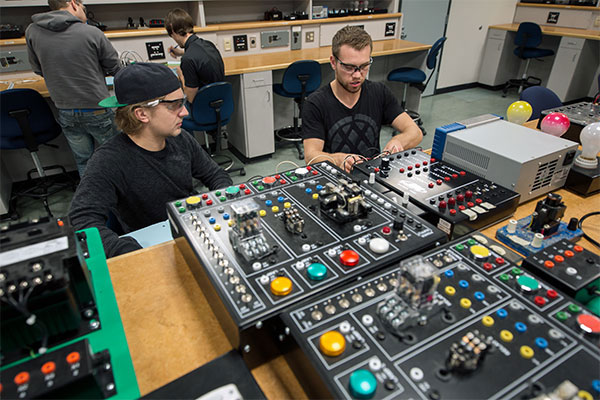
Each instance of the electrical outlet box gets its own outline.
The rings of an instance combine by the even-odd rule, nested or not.
[[[290,37],[290,32],[287,30],[282,30],[280,31],[273,31],[261,32],[261,48],[282,47],[289,45]]]
[[[234,50],[235,52],[242,51],[247,51],[248,49],[247,35],[234,35],[233,38],[234,46]]]
[[[305,40],[307,43],[312,42],[314,42],[314,37],[315,39],[314,32],[315,31],[310,31],[305,33]]]
[[[230,38],[224,38],[223,41],[223,45],[224,51],[231,51],[232,47],[232,42]]]
[[[293,25],[292,30],[291,50],[300,50],[302,46],[301,26],[294,26]]]
[[[165,53],[163,44],[162,40],[158,42],[147,42],[145,43],[149,60],[156,60],[165,59]]]
[[[600,16],[597,16],[595,19],[594,23],[594,27],[600,27]]]
[[[31,66],[29,62],[28,55],[26,50],[17,50],[13,51],[0,51],[0,72],[11,72],[18,71],[31,70]]]
[[[250,48],[256,48],[256,46],[257,38],[254,36],[250,36],[249,39]]]

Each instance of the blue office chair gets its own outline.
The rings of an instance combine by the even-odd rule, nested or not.
[[[192,105],[191,115],[183,119],[182,127],[190,132],[197,131],[204,132],[205,144],[208,152],[213,158],[220,157],[226,159],[218,164],[222,166],[225,165],[224,169],[229,172],[233,172],[240,171],[240,175],[245,175],[245,171],[244,167],[233,168],[234,160],[230,157],[223,154],[219,154],[221,150],[221,140],[227,138],[227,132],[222,128],[229,123],[234,107],[232,89],[232,85],[227,82],[216,82],[199,88]],[[216,152],[212,153],[210,147],[208,138],[209,134],[215,142]]]
[[[399,82],[404,84],[404,91],[401,104],[404,109],[406,106],[406,102],[407,90],[409,86],[415,87],[422,93],[426,88],[433,75],[437,65],[438,56],[443,47],[447,37],[442,37],[435,42],[429,51],[426,62],[427,68],[431,70],[428,79],[425,72],[417,68],[403,67],[392,70],[387,77],[388,81]],[[406,110],[407,114],[417,123],[425,136],[426,131],[424,130],[422,120],[419,113],[414,111]]]
[[[529,103],[533,110],[532,114],[529,120],[539,119],[542,111],[553,108],[562,106],[563,105],[559,97],[550,89],[540,86],[534,86],[526,89],[520,94],[520,99]]]
[[[276,94],[284,97],[293,98],[299,110],[294,109],[293,126],[280,129],[276,131],[276,136],[281,140],[293,142],[298,150],[299,159],[304,159],[304,152],[302,146],[302,138],[300,132],[299,120],[306,97],[319,88],[321,81],[321,70],[320,66],[316,61],[310,60],[301,60],[295,62],[288,66],[283,76],[282,83],[273,85],[273,89]]]
[[[35,167],[27,172],[27,181],[22,185],[25,189],[15,191],[11,197],[11,207],[16,206],[16,200],[20,197],[28,197],[42,200],[47,213],[51,218],[53,216],[48,204],[48,198],[54,194],[69,186],[75,189],[76,183],[67,173],[64,167],[59,165],[42,166],[37,153],[39,145],[44,144],[53,147],[58,147],[47,143],[61,134],[61,128],[56,121],[49,106],[42,96],[37,91],[30,89],[12,89],[0,92],[0,122],[1,126],[0,133],[0,146],[2,150],[28,149]],[[49,175],[45,172],[58,170],[60,175]],[[34,173],[39,176],[34,180]],[[58,178],[64,178],[64,181],[59,181]]]
[[[537,86],[541,84],[541,79],[533,76],[527,76],[527,72],[532,58],[538,59],[554,55],[554,51],[550,49],[542,49],[538,48],[542,40],[542,31],[538,24],[530,22],[522,22],[519,26],[514,42],[518,47],[514,49],[514,54],[522,60],[526,60],[525,68],[521,79],[512,79],[507,82],[503,90],[503,97],[506,97],[508,90],[513,87],[518,87],[518,94],[525,88],[533,86]]]

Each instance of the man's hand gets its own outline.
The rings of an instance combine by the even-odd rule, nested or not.
[[[335,160],[336,165],[347,172],[351,171],[355,163],[359,163],[362,161],[362,157],[356,154],[340,153],[331,154]]]
[[[390,153],[390,154],[399,152],[404,150],[403,146],[402,145],[399,141],[390,140],[385,147],[383,151],[386,152],[386,151]]]
[[[170,46],[168,50],[170,55],[175,58],[177,58],[183,56],[184,52],[185,51],[178,46]]]

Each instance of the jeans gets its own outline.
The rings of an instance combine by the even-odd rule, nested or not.
[[[58,109],[58,122],[68,142],[74,157],[80,177],[83,175],[87,161],[91,156],[95,148],[95,141],[100,145],[119,132],[114,122],[114,111],[109,109],[105,112],[97,115],[95,112],[83,112],[66,109]]]

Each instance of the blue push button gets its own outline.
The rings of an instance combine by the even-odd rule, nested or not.
[[[465,280],[460,280],[459,282],[459,286],[462,288],[467,288],[469,287],[469,283]]]
[[[279,203],[283,203],[285,199],[283,196],[279,196],[277,199],[277,200]]]
[[[311,188],[307,188],[306,187],[305,192],[308,194],[312,193],[312,189]]]
[[[502,319],[506,318],[508,314],[506,310],[502,309],[498,309],[496,313],[499,318]]]
[[[315,281],[319,281],[324,279],[327,275],[327,267],[324,265],[320,263],[313,263],[307,268],[307,272],[308,278]]]
[[[444,273],[446,277],[451,278],[454,276],[454,271],[452,270],[446,270],[448,271],[444,271],[446,272]]]
[[[475,300],[482,301],[486,298],[485,297],[484,293],[478,291],[474,293]]]
[[[317,185],[316,188],[317,191],[319,191],[323,189],[323,186],[321,185]]]
[[[527,326],[523,323],[522,322],[519,322],[515,323],[515,328],[518,332],[522,333],[526,331],[527,330]]]
[[[231,216],[227,213],[225,213],[224,212],[223,217],[224,220],[228,220],[230,217]]]
[[[596,379],[592,381],[592,387],[596,392],[600,393],[600,380]]]
[[[350,375],[349,384],[349,388],[351,396],[358,399],[369,399],[373,397],[375,393],[377,385],[377,381],[374,375],[370,371],[362,369],[358,369]]]
[[[272,201],[270,200],[266,200],[265,204],[267,205],[265,206],[270,206],[272,205]]]
[[[216,221],[217,220],[213,217],[211,217],[210,219],[209,217],[209,222],[210,224],[214,224]]]
[[[538,336],[535,340],[535,345],[541,349],[545,349],[548,347],[548,343],[546,339],[539,337]]]

